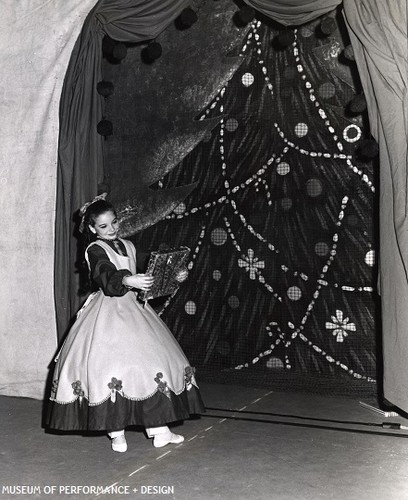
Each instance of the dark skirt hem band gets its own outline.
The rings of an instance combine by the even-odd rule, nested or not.
[[[121,430],[129,426],[155,427],[165,425],[171,422],[188,419],[190,415],[203,413],[205,409],[198,389],[193,385],[190,390],[184,390],[179,396],[171,392],[169,397],[160,392],[145,400],[137,401],[125,398],[117,393],[115,402],[108,400],[98,406],[89,406],[85,398],[66,404],[61,404],[54,401],[49,402],[46,427],[50,429],[65,431],[112,431]]]

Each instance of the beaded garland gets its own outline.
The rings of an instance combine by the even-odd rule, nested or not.
[[[292,151],[296,151],[301,155],[326,161],[335,160],[342,163],[356,175],[362,183],[374,194],[375,190],[372,179],[353,163],[353,156],[344,152],[345,148],[342,139],[349,143],[358,141],[361,136],[361,129],[356,125],[349,125],[341,133],[337,132],[321,102],[316,98],[316,94],[301,58],[298,43],[298,30],[294,30],[295,40],[291,48],[295,63],[295,68],[303,83],[308,98],[329,134],[338,152],[333,153],[304,148],[289,139],[278,122],[274,122],[273,126],[284,144],[280,151],[275,150],[254,173],[235,185],[228,175],[228,159],[224,144],[225,131],[235,130],[237,124],[230,125],[231,130],[227,128],[227,118],[221,117],[218,130],[218,145],[220,172],[225,192],[216,199],[188,209],[168,215],[166,219],[183,219],[204,211],[206,217],[219,205],[229,205],[232,210],[232,217],[268,251],[277,256],[281,254],[278,243],[270,241],[250,224],[240,208],[236,196],[241,191],[251,186],[258,192],[262,189],[268,206],[272,206],[274,202],[267,176],[274,169],[281,175],[286,175],[290,169],[289,163],[284,166],[286,156]],[[266,325],[266,332],[269,337],[277,336],[268,349],[261,352],[250,361],[234,366],[238,371],[257,363],[263,358],[270,355],[278,345],[283,345],[287,350],[297,338],[331,364],[335,364],[354,378],[375,382],[373,378],[360,374],[307,338],[303,331],[323,289],[334,288],[350,293],[374,293],[373,287],[361,285],[353,286],[327,281],[326,275],[335,260],[343,222],[350,199],[344,192],[337,218],[336,228],[332,235],[331,248],[327,249],[328,257],[317,278],[312,296],[298,325],[288,322],[286,328],[273,320]],[[257,258],[251,248],[245,249],[232,227],[231,218],[225,216],[223,219],[228,237],[239,256],[236,260],[238,269],[245,273],[249,279],[256,279],[277,301],[282,302],[282,294],[275,289],[272,283],[268,283],[261,271],[263,262]],[[254,21],[240,53],[245,56],[251,46],[254,47],[266,86],[272,98],[274,98],[274,89],[269,76],[258,31],[261,25],[261,21]],[[208,118],[211,112],[217,110],[221,116],[225,113],[223,100],[228,86],[228,82],[199,118],[201,120]],[[337,335],[337,341],[343,341],[347,334],[347,330],[352,331],[353,323],[338,320],[343,317],[342,311],[337,311],[331,327],[326,328],[341,331]],[[288,262],[283,262],[279,268],[283,273],[298,277],[305,282],[310,281],[310,276],[299,269],[292,269]],[[207,226],[203,225],[195,251],[188,267],[192,269],[207,233]],[[299,123],[296,130],[298,137],[302,137],[307,131],[307,125]],[[291,363],[288,354],[284,354],[285,369],[291,369]],[[243,75],[243,85],[251,85],[253,80]],[[162,313],[173,298],[170,297],[163,308]],[[349,134],[350,129],[357,133],[353,138]],[[294,296],[301,291],[293,290]],[[163,182],[159,182],[159,187],[163,187]]]

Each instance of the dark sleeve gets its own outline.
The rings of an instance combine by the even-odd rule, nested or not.
[[[105,251],[98,245],[93,245],[88,248],[88,255],[90,267],[90,274],[91,278],[102,290],[105,295],[110,296],[123,296],[130,290],[121,284],[123,277],[132,275],[131,271],[126,269],[122,270],[117,270],[113,263],[109,259]]]
[[[137,253],[137,260],[136,264],[137,266],[137,270],[142,273],[145,273],[148,265],[148,263],[150,256],[150,252],[142,251],[138,250]]]

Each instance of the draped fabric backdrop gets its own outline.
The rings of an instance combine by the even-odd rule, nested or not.
[[[341,3],[341,0],[243,0],[248,4],[263,14],[284,26],[300,25],[309,22],[332,11]]]
[[[63,88],[60,113],[61,125],[58,164],[55,251],[55,298],[57,318],[57,326],[60,339],[64,336],[70,321],[80,305],[79,288],[79,277],[77,273],[77,241],[73,236],[75,226],[72,215],[86,202],[96,196],[98,184],[103,180],[103,137],[97,133],[97,124],[103,117],[103,97],[96,92],[97,83],[102,80],[102,40],[105,34],[118,41],[135,43],[155,38],[188,5],[188,0],[134,0],[124,2],[120,0],[100,0],[88,17],[73,51]]]
[[[372,134],[379,143],[380,157],[380,203],[380,229],[379,288],[382,304],[384,378],[384,397],[404,410],[408,411],[408,232],[407,193],[408,93],[407,0],[344,0],[344,12],[368,106],[370,125]]]
[[[0,240],[2,263],[0,273],[0,394],[42,398],[48,365],[54,355],[57,345],[53,291],[55,193],[58,129],[58,106],[64,77],[73,46],[82,26],[84,19],[96,0],[72,0],[68,2],[35,0],[13,2],[2,0],[0,4],[1,13],[0,46],[1,131],[0,152],[0,206],[2,225]]]
[[[0,182],[3,225],[1,247],[3,251],[0,306],[2,353],[0,393],[6,394],[41,397],[46,368],[56,344],[52,286],[55,190],[57,184],[55,279],[55,298],[60,332],[74,312],[70,308],[70,300],[76,293],[73,276],[75,259],[71,217],[80,205],[96,194],[97,184],[102,178],[102,141],[96,134],[96,125],[100,118],[102,98],[95,96],[95,86],[100,76],[101,42],[104,32],[121,41],[135,42],[154,38],[189,3],[184,0],[101,0],[88,20],[72,55],[61,104],[60,151],[56,184],[56,154],[58,131],[57,107],[64,75],[74,42],[82,26],[84,16],[94,7],[94,1],[82,0],[68,2],[28,0],[24,2],[2,1],[1,41],[2,123]],[[372,132],[380,143],[381,177],[381,286],[384,318],[385,396],[408,411],[408,372],[406,365],[408,347],[406,300],[408,296],[406,261],[406,89],[406,1],[346,0],[344,6],[361,76],[369,100]],[[264,14],[285,25],[300,24],[331,10],[338,2],[303,0],[246,0]]]

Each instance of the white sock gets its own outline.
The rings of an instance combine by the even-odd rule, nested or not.
[[[119,431],[108,432],[109,437],[111,437],[113,439],[120,436],[124,435],[125,432],[124,429]]]
[[[160,435],[167,434],[171,433],[171,432],[168,426],[159,426],[161,427],[146,428],[146,432],[149,438],[155,437],[156,435]]]

